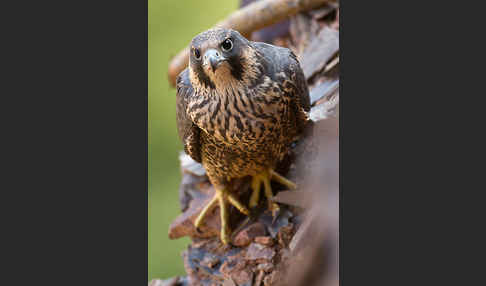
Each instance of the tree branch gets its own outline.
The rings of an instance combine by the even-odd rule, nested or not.
[[[329,1],[330,0],[263,0],[254,2],[247,6],[232,13],[224,20],[217,23],[214,27],[221,27],[234,29],[240,32],[243,36],[248,37],[252,32],[279,22],[300,12],[315,8]],[[179,73],[187,67],[189,56],[189,46],[181,51],[170,61],[168,74],[169,76],[169,81],[172,86],[175,86],[175,80]]]

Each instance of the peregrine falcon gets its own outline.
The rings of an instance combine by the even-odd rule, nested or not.
[[[261,185],[267,198],[269,208],[274,214],[279,206],[271,200],[273,195],[269,180],[274,180],[290,188],[296,188],[295,184],[274,171],[277,164],[289,150],[291,142],[295,140],[303,130],[307,121],[307,113],[310,109],[310,99],[306,80],[296,57],[291,50],[259,42],[249,41],[238,32],[232,29],[214,28],[199,34],[191,40],[189,66],[177,77],[177,124],[179,136],[183,143],[185,152],[198,162],[202,163],[215,190],[215,195],[200,213],[195,222],[196,227],[201,226],[206,213],[219,204],[221,220],[220,239],[225,244],[229,243],[231,231],[228,222],[228,203],[234,206],[241,212],[249,216],[249,210],[229,188],[233,179],[250,176],[252,191],[248,207],[253,208],[258,205]]]

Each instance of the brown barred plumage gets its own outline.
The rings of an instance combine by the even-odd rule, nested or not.
[[[272,171],[287,152],[290,144],[302,130],[307,120],[306,111],[310,110],[310,103],[307,84],[296,57],[289,49],[249,41],[233,30],[217,28],[201,33],[192,40],[190,66],[177,77],[177,118],[178,130],[186,152],[195,160],[203,164],[210,180],[217,190],[225,190],[232,179],[248,176],[264,178],[258,174],[267,174]],[[226,244],[228,239],[223,227],[222,239]],[[244,207],[237,207],[245,213]],[[232,46],[229,51],[224,48]],[[230,39],[231,45],[226,40]]]

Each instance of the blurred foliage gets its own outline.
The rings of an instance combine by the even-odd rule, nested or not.
[[[183,262],[181,258],[181,253],[189,243],[189,239],[168,240],[168,229],[171,222],[179,213],[178,192],[180,177],[178,154],[182,147],[177,135],[175,115],[175,102],[176,90],[169,85],[167,78],[167,71],[170,58],[187,45],[195,35],[207,29],[236,9],[238,5],[238,0],[222,1],[212,0],[206,1],[194,0],[190,1],[172,0],[148,0],[148,7],[148,145],[148,190],[148,280],[155,278],[166,278],[184,274]]]

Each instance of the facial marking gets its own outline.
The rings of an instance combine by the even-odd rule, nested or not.
[[[261,74],[256,54],[249,41],[233,30],[220,28],[215,28],[202,33],[198,35],[192,40],[191,45],[192,51],[190,61],[190,67],[191,79],[194,80],[193,85],[196,89],[213,90],[217,90],[217,92],[225,92],[250,86]],[[211,58],[205,57],[208,50],[210,52]]]

